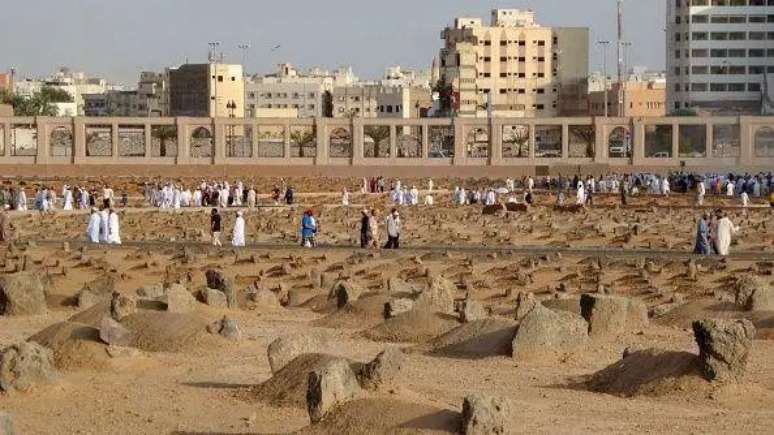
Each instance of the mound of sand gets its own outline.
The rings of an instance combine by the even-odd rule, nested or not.
[[[373,341],[399,343],[424,343],[449,331],[459,325],[458,319],[449,315],[431,312],[426,310],[412,310],[391,318],[363,332],[364,337]]]
[[[323,354],[311,353],[300,355],[291,361],[269,379],[253,389],[254,396],[259,401],[275,407],[292,407],[306,409],[306,397],[308,386],[308,377],[309,373],[323,367],[330,362],[340,357]],[[351,362],[353,370],[359,371],[362,363]]]
[[[164,311],[139,311],[123,320],[121,324],[134,333],[130,346],[146,351],[155,352],[177,352],[190,351],[201,347],[216,346],[220,343],[216,337],[206,332],[207,320],[196,315],[187,313],[172,313]]]
[[[370,328],[382,322],[384,318],[384,306],[390,299],[388,295],[375,293],[364,295],[359,299],[312,323],[313,326],[328,328],[363,329]]]
[[[626,397],[639,396],[661,396],[683,394],[697,395],[711,388],[711,384],[702,377],[697,355],[686,352],[667,351],[659,349],[647,349],[630,354],[618,362],[594,374],[584,383],[586,388],[592,391]]]
[[[303,429],[297,433],[304,434],[334,435],[345,434],[411,434],[415,433],[432,434],[440,434],[457,433],[459,429],[461,418],[459,413],[426,405],[385,398],[368,398],[345,403],[334,410],[318,424]]]
[[[99,330],[91,326],[69,321],[65,321],[50,326],[30,337],[29,341],[35,342],[52,350],[54,355],[54,364],[59,370],[68,371],[83,369],[103,369],[109,366],[110,358],[107,352],[107,345],[102,342],[99,337]]]
[[[474,358],[483,358],[493,356],[512,356],[512,343],[517,327],[517,322],[504,319],[489,318],[475,321],[461,325],[444,334],[439,336],[432,340],[425,346],[430,353],[451,357]]]

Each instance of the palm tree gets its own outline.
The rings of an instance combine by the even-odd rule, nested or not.
[[[312,126],[312,129],[300,128],[295,130],[291,130],[290,137],[292,142],[298,145],[299,149],[299,157],[306,157],[304,151],[306,147],[314,143],[316,139],[316,126]]]
[[[389,126],[366,126],[364,134],[369,137],[374,141],[374,157],[381,157],[381,144],[384,139],[388,139],[390,136],[390,130]]]
[[[160,141],[159,156],[164,158],[167,154],[166,142],[177,138],[177,127],[173,125],[165,125],[163,126],[158,126],[152,130],[152,136]]]

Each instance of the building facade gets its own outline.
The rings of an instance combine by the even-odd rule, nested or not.
[[[560,112],[560,102],[563,92],[568,91],[575,95],[588,76],[589,30],[585,28],[544,27],[536,23],[534,12],[511,9],[493,9],[490,26],[485,26],[480,18],[462,17],[455,19],[454,25],[445,29],[440,36],[446,43],[439,56],[439,81],[452,92],[452,108],[456,115],[466,117],[486,117],[490,111],[494,117],[524,117],[557,116]]]
[[[607,92],[607,100],[605,100],[605,94],[603,90],[599,90],[589,93],[589,106],[588,114],[592,116],[605,116],[604,106],[606,101],[608,105],[607,116],[640,117],[662,117],[666,115],[666,87],[664,81],[627,81],[622,83],[616,82],[611,84]]]
[[[208,64],[186,64],[176,68],[170,68],[167,73],[169,82],[169,112],[171,116],[208,117],[228,117],[243,118],[245,114],[245,107],[244,103],[245,93],[242,65],[230,64],[210,63]]]
[[[168,97],[166,73],[142,72],[138,84],[137,89],[128,91],[120,90],[109,90],[105,93],[91,94],[83,94],[85,116],[114,116],[137,117],[153,117],[168,116]]]
[[[431,93],[430,89],[426,87],[385,86],[380,84],[359,84],[359,85],[336,87],[332,93],[332,118],[348,118],[352,117],[365,118],[418,118],[432,106]]]
[[[13,82],[14,93],[19,96],[24,97],[31,97],[35,94],[40,92],[44,87],[58,89],[66,92],[71,96],[73,101],[70,103],[56,103],[59,116],[80,116],[85,115],[85,106],[84,95],[95,94],[103,94],[108,91],[109,87],[105,79],[94,77],[88,77],[84,72],[74,72],[64,67],[55,73],[44,79],[32,79],[18,80]]]
[[[774,73],[774,2],[767,0],[667,0],[666,42],[667,70],[667,105],[670,112],[689,110],[710,114],[761,114],[761,103],[764,92],[765,75]]]

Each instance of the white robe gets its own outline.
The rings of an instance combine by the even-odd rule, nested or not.
[[[27,209],[27,197],[25,192],[24,191],[20,191],[17,197],[17,209],[20,211],[26,211]]]
[[[425,196],[424,200],[424,204],[427,206],[433,206],[434,204],[434,200],[433,196],[428,194],[428,195]]]
[[[120,229],[119,218],[117,213],[112,213],[109,215],[108,232],[108,243],[113,244],[121,244]]]
[[[87,231],[87,236],[90,242],[96,244],[100,243],[100,234],[101,218],[99,212],[95,212],[90,215]]]
[[[349,197],[350,197],[349,193],[345,191],[345,192],[342,193],[342,197],[341,202],[342,202],[342,206],[346,206],[345,207],[350,205],[350,201]]]
[[[723,217],[717,224],[716,242],[719,256],[727,256],[729,253],[732,235],[736,234],[740,230],[727,217]]]
[[[202,194],[200,190],[196,190],[193,194],[193,206],[198,208],[202,206]]]
[[[73,200],[72,193],[70,190],[66,190],[63,195],[64,199],[64,201],[63,210],[67,210],[68,211],[73,209],[72,198]]]
[[[486,194],[485,203],[487,206],[494,205],[496,202],[496,196],[494,192],[490,191]]]
[[[583,188],[581,184],[577,190],[576,204],[579,205],[584,205],[586,201],[586,197],[584,188]]]
[[[109,242],[109,215],[107,210],[104,210],[99,213],[100,215],[100,234],[99,239],[101,243],[105,243]]]
[[[433,191],[434,187],[434,183],[432,179],[431,178],[428,182],[428,191],[431,192]]]
[[[419,201],[419,193],[418,189],[414,188],[410,190],[410,195],[411,205],[418,205]]]
[[[232,245],[235,247],[241,247],[245,246],[245,221],[243,217],[239,216],[236,220],[234,226],[232,238]]]
[[[726,194],[729,198],[730,197],[734,196],[735,188],[734,183],[730,182],[727,184],[726,191],[727,189]]]

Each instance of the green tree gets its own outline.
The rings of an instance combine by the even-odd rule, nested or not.
[[[377,125],[379,126],[366,126],[364,130],[364,134],[369,137],[374,141],[374,157],[381,157],[381,145],[382,141],[390,137],[390,126]]]
[[[167,150],[166,145],[167,141],[170,141],[177,138],[177,127],[173,125],[164,125],[153,128],[152,133],[153,137],[160,141],[159,157],[165,157],[167,154]]]
[[[314,127],[310,129],[303,128],[294,130],[291,131],[290,136],[291,141],[296,144],[299,148],[299,157],[305,157],[305,148],[312,145],[316,139],[316,130]]]
[[[9,104],[13,107],[15,116],[58,116],[58,111],[54,103],[64,103],[73,102],[72,96],[64,90],[51,87],[43,87],[39,92],[35,92],[31,97],[25,97],[4,92],[0,96],[4,104]]]
[[[40,91],[39,96],[50,103],[71,103],[74,101],[72,96],[66,91],[62,89],[53,87],[43,87]]]

